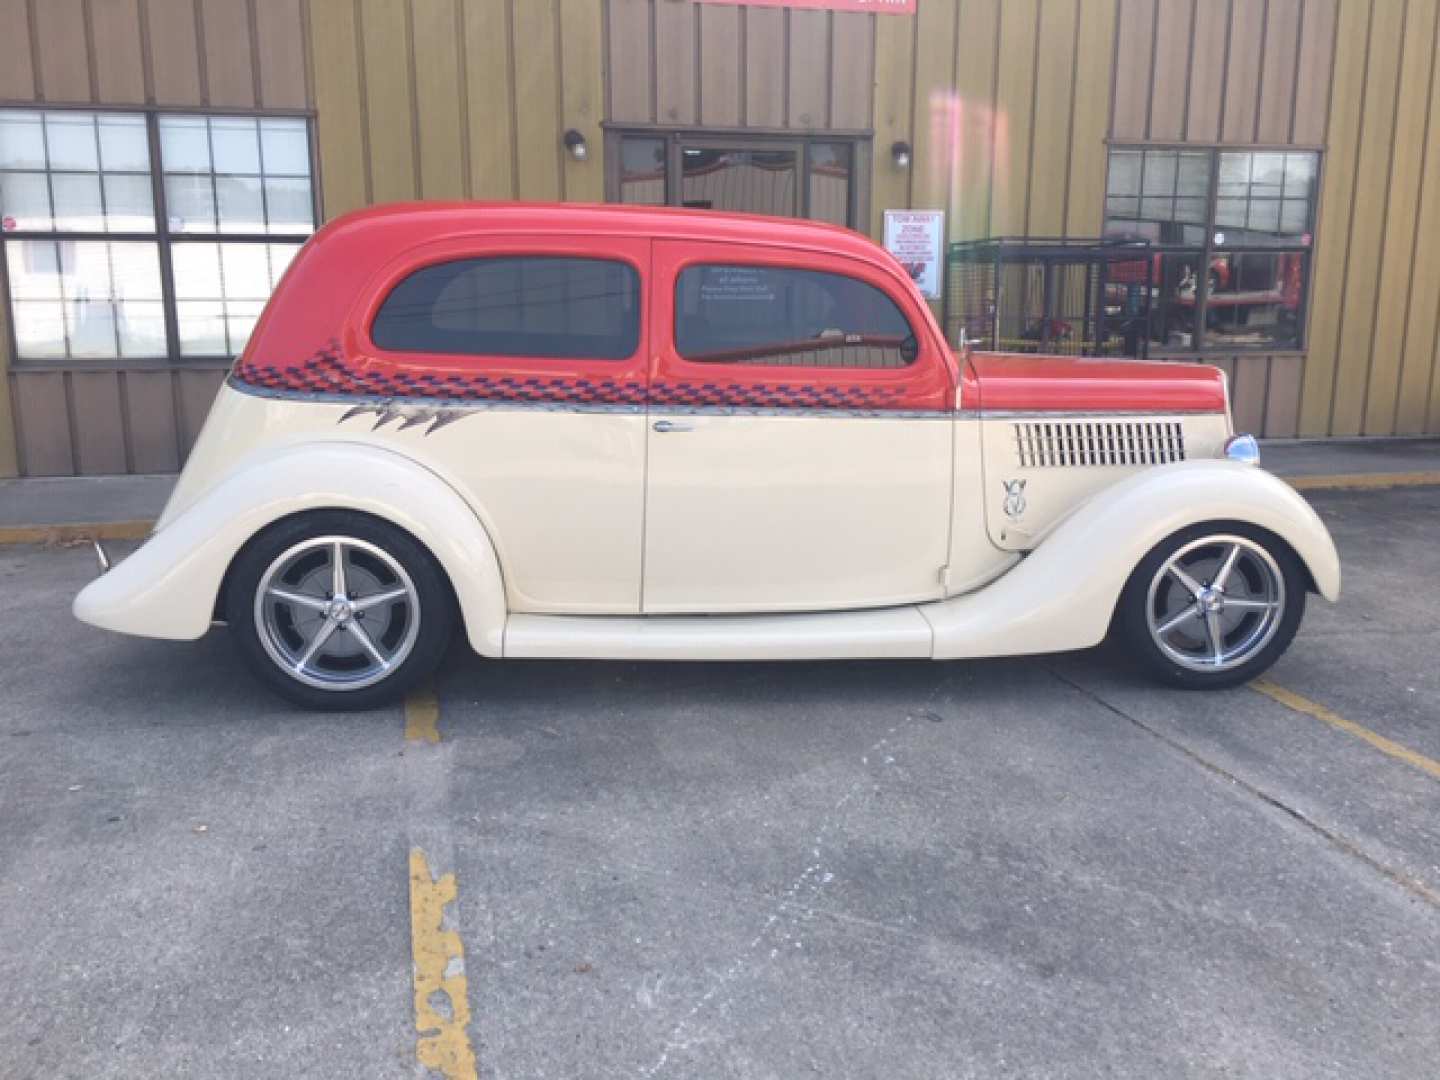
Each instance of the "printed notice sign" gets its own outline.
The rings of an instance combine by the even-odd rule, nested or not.
[[[926,299],[936,300],[941,298],[942,268],[945,212],[938,210],[885,210],[884,215],[884,246],[900,263],[915,282]]]

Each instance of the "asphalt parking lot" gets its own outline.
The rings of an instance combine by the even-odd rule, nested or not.
[[[1203,696],[1151,688],[1108,652],[978,663],[716,665],[484,662],[456,650],[428,700],[360,716],[300,715],[267,695],[242,672],[223,631],[184,646],[113,637],[72,622],[67,604],[94,569],[88,550],[0,547],[0,1078],[370,1076],[603,1077],[1434,1077],[1440,1038],[1440,487],[1312,495],[1345,557],[1345,599],[1334,609],[1315,601],[1295,646],[1265,686]]]

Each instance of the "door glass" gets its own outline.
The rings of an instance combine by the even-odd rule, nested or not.
[[[799,164],[796,150],[735,150],[686,147],[682,149],[682,205],[693,208],[756,213],[779,216],[798,216]]]
[[[666,153],[664,140],[656,138],[625,138],[622,143],[619,184],[620,202],[627,204],[652,205],[666,205]]]

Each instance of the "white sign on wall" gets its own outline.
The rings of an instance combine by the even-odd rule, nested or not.
[[[945,232],[945,212],[940,210],[885,210],[884,215],[884,246],[900,263],[915,282],[926,299],[936,300],[941,298],[943,249]]]

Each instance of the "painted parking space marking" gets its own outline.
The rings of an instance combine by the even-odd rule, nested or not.
[[[440,743],[438,727],[439,709],[438,700],[433,689],[426,687],[412,692],[406,699],[404,704],[405,726],[405,738],[407,742],[419,742]]]
[[[1249,683],[1250,688],[1295,711],[1319,720],[1334,728],[1364,741],[1387,755],[1422,771],[1440,781],[1440,761],[1413,750],[1353,721],[1346,719],[1328,708],[1283,687],[1266,678],[1262,678]]]
[[[454,872],[434,877],[425,851],[413,847],[410,853],[410,903],[417,1060],[421,1066],[451,1080],[475,1080],[478,1064],[466,1030],[471,1018],[462,937],[453,927],[452,905],[459,896]]]

